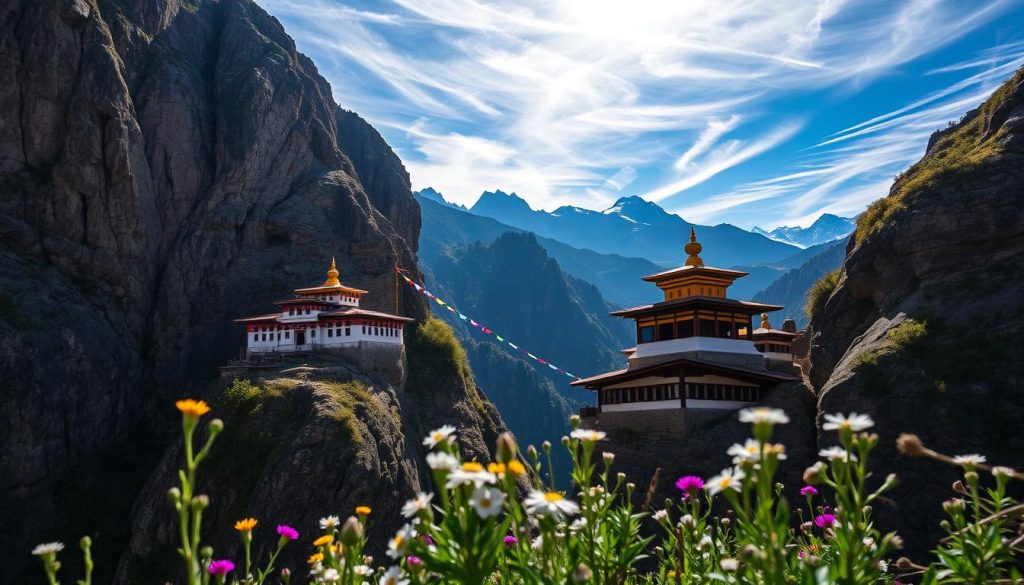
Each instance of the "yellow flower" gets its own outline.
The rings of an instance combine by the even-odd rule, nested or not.
[[[330,545],[334,540],[334,536],[330,534],[326,534],[314,540],[313,545],[319,547],[319,546]]]
[[[669,570],[667,573],[667,577],[671,578],[675,578],[677,574],[676,575],[676,571],[672,570]]]
[[[493,462],[488,464],[488,470],[489,472],[498,474],[505,473],[506,469],[505,464]]]
[[[462,464],[462,470],[470,472],[479,472],[484,470],[483,465],[477,462],[466,462]]]
[[[180,400],[175,403],[178,410],[187,415],[201,416],[209,412],[210,408],[205,401],[201,400],[197,401],[193,399],[187,399],[183,400]]]
[[[323,561],[324,556],[321,552],[317,552],[312,555],[308,558],[308,563],[312,565]]]
[[[508,463],[507,467],[509,472],[515,475],[520,475],[526,473],[526,468],[519,460],[513,460]]]
[[[355,509],[356,514],[362,516],[369,516],[372,510],[369,506],[361,505],[363,506],[357,506]]]
[[[245,518],[236,522],[234,526],[235,529],[240,532],[250,532],[254,529],[257,524],[257,519],[249,517],[251,518]]]

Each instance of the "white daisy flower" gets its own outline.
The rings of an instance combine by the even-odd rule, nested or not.
[[[757,424],[763,423],[774,424],[786,424],[790,420],[783,410],[774,408],[764,407],[753,407],[744,409],[739,412],[739,420],[742,422]]]
[[[761,453],[761,443],[755,439],[747,439],[743,445],[735,444],[728,448],[727,454],[733,456],[733,464],[739,464],[744,461],[759,461]]]
[[[660,509],[653,514],[652,518],[657,521],[661,521],[667,517],[668,513],[666,509]]]
[[[600,441],[606,438],[606,433],[600,431],[585,429],[576,429],[571,432],[570,436],[574,439],[581,440],[585,442],[595,442]]]
[[[1009,467],[1001,466],[994,466],[991,471],[993,475],[998,478],[1001,477],[1012,477],[1016,474],[1015,470]]]
[[[322,575],[322,581],[329,583],[337,583],[341,578],[340,572],[333,568],[329,568],[324,571]]]
[[[416,516],[422,511],[429,508],[433,495],[432,493],[428,494],[420,491],[416,497],[407,501],[402,508],[402,514],[407,518],[411,518]]]
[[[819,451],[819,456],[830,461],[857,461],[857,456],[838,446],[834,446],[829,448]]]
[[[340,525],[340,519],[337,515],[332,515],[320,519],[319,524],[321,529],[326,530],[332,529]]]
[[[727,489],[731,489],[738,492],[742,489],[741,481],[745,476],[741,469],[735,469],[729,468],[723,470],[720,474],[709,479],[706,485],[706,488],[712,496]]]
[[[738,570],[739,562],[737,559],[729,558],[722,558],[719,563],[723,571],[730,572],[734,572]]]
[[[401,569],[396,566],[392,566],[382,574],[379,581],[379,585],[407,585],[410,581],[407,579],[403,579]]]
[[[834,430],[839,431],[846,430],[854,432],[859,432],[874,426],[873,420],[867,415],[854,413],[853,412],[847,417],[841,413],[833,414],[825,414],[824,418],[826,422],[822,425],[822,429],[826,431],[830,431]]]
[[[475,462],[465,462],[460,468],[456,469],[449,474],[446,484],[447,489],[453,489],[463,485],[472,484],[478,488],[486,484],[492,484],[496,482],[497,478],[495,474],[485,470],[482,464]]]
[[[445,425],[430,432],[427,437],[424,438],[423,445],[433,448],[439,444],[449,439],[456,431],[455,427],[449,425]]]
[[[474,490],[471,496],[469,502],[476,512],[482,518],[487,518],[495,516],[499,514],[506,499],[506,494],[495,488],[479,487]]]
[[[389,540],[387,553],[390,558],[397,559],[403,557],[411,542],[416,536],[416,532],[412,525],[406,524]]]
[[[431,469],[436,471],[451,472],[459,467],[459,463],[458,459],[449,453],[441,452],[431,452],[426,457],[427,464]]]
[[[969,454],[967,455],[959,455],[954,457],[954,462],[965,467],[973,467],[979,464],[984,464],[987,460],[984,455],[974,454]]]
[[[64,544],[60,542],[51,542],[37,545],[32,552],[33,555],[38,556],[50,555],[58,553],[64,549]]]
[[[524,504],[530,514],[550,516],[559,521],[565,517],[574,515],[579,512],[579,507],[576,503],[566,499],[562,494],[555,492],[545,492],[537,490],[532,490],[524,501]]]
[[[353,573],[359,576],[364,577],[369,576],[373,574],[373,568],[365,564],[360,564],[353,567]]]

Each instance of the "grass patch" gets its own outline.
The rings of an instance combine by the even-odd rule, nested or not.
[[[461,377],[467,377],[472,375],[466,351],[459,342],[450,326],[436,317],[430,316],[416,327],[408,343],[421,356],[445,366],[454,371]]]
[[[471,405],[485,420],[490,414],[478,392],[473,377],[466,351],[459,342],[450,326],[433,315],[419,323],[406,342],[409,365],[409,376],[406,388],[412,395],[426,397],[439,384],[450,384],[453,377],[460,381],[465,389],[466,396]]]
[[[1004,133],[1004,129],[986,136],[986,126],[995,110],[1024,79],[1024,72],[1019,71],[992,94],[979,109],[978,113],[938,141],[932,151],[899,176],[890,195],[871,204],[858,220],[855,232],[855,241],[859,242],[888,222],[893,215],[905,208],[904,201],[908,195],[933,187],[946,176],[969,173],[1002,152],[999,142]]]
[[[359,406],[378,411],[383,411],[384,407],[377,400],[367,386],[355,380],[340,382],[319,382],[317,386],[327,391],[328,397],[328,407],[323,413],[342,424],[346,430],[350,440],[357,445],[363,445],[364,441],[355,411]],[[400,428],[400,422],[395,424]]]
[[[825,274],[814,283],[808,291],[804,309],[806,314],[809,319],[813,319],[815,315],[820,313],[828,299],[838,286],[842,273],[842,268],[838,268]]]
[[[855,369],[876,365],[879,358],[884,355],[907,351],[922,341],[927,334],[927,322],[908,320],[886,332],[886,339],[880,346],[873,350],[860,353],[854,359],[853,365]]]

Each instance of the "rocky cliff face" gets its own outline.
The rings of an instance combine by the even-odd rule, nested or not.
[[[448,327],[430,318],[409,335],[408,383],[395,385],[330,355],[291,359],[276,370],[243,372],[213,384],[213,415],[224,417],[225,429],[200,472],[201,490],[211,496],[212,505],[204,517],[207,544],[213,545],[219,554],[240,558],[242,551],[232,523],[239,518],[251,516],[261,519],[254,541],[258,559],[267,557],[277,542],[273,527],[284,522],[297,528],[306,537],[319,533],[318,519],[331,514],[346,518],[356,506],[367,505],[373,510],[369,553],[383,558],[386,539],[402,525],[401,505],[429,482],[422,436],[440,423],[456,426],[461,448],[468,457],[489,461],[501,422],[494,407],[483,400],[464,365],[465,355]],[[173,580],[179,575],[174,513],[166,498],[167,488],[177,483],[177,471],[183,466],[181,444],[178,440],[162,458],[133,507],[131,540],[118,568],[116,583],[146,583]],[[277,567],[288,567],[301,582],[309,550],[298,545],[285,550]]]
[[[0,189],[0,371],[7,387],[0,400],[0,548],[20,551],[36,540],[59,537],[72,542],[85,528],[99,527],[98,551],[116,551],[127,535],[120,523],[104,533],[104,518],[121,517],[158,457],[172,417],[166,407],[172,398],[198,392],[215,367],[237,351],[243,340],[229,319],[265,311],[268,302],[297,286],[318,282],[330,257],[336,255],[344,282],[372,291],[364,303],[373,310],[394,307],[393,265],[414,269],[419,220],[405,169],[376,132],[357,116],[336,107],[329,86],[276,21],[250,0],[16,0],[0,6]],[[406,314],[422,317],[427,309],[410,293],[402,302]],[[32,559],[19,553],[13,575]],[[100,467],[118,481],[98,481]]]
[[[882,440],[877,463],[880,470],[896,470],[905,481],[878,518],[883,527],[899,527],[916,554],[935,542],[940,502],[950,496],[949,486],[956,473],[926,461],[900,459],[892,443],[899,432],[915,432],[933,447],[951,454],[983,452],[991,462],[1018,467],[1024,465],[1024,439],[1019,431],[1024,410],[1024,357],[1019,340],[1024,330],[1024,148],[1024,71],[1019,71],[985,103],[954,126],[933,136],[925,156],[895,181],[889,196],[871,206],[860,219],[846,256],[843,276],[821,311],[810,322],[814,333],[811,377],[819,393],[819,412],[862,411],[874,416]]]

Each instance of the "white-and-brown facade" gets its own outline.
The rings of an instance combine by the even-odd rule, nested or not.
[[[628,359],[627,368],[578,380],[572,384],[594,390],[598,404],[589,414],[690,409],[735,409],[760,400],[768,390],[781,383],[799,379],[792,372],[769,368],[770,363],[783,360],[774,352],[767,352],[758,345],[774,350],[788,345],[788,333],[764,327],[767,317],[762,316],[762,329],[752,329],[752,317],[783,308],[774,305],[727,299],[727,289],[736,279],[748,275],[744,272],[705,266],[699,254],[702,248],[691,229],[690,241],[685,247],[688,256],[683,266],[643,278],[658,286],[664,294],[661,302],[616,311],[611,314],[636,321],[637,345],[624,351]]]
[[[247,351],[253,353],[308,351],[352,346],[367,342],[402,345],[404,341],[404,326],[413,319],[360,308],[360,300],[368,291],[345,286],[338,280],[339,272],[333,259],[323,285],[293,290],[295,297],[275,302],[278,312],[234,320],[246,326]]]

